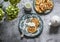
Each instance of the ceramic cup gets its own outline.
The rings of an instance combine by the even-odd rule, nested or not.
[[[50,25],[51,26],[59,26],[60,24],[60,17],[58,16],[53,16],[50,20],[49,26]]]
[[[24,10],[27,12],[31,12],[32,8],[30,3],[28,2],[27,1],[24,5]]]

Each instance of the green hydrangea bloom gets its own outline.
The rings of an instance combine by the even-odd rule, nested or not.
[[[9,0],[9,2],[13,5],[17,5],[17,3],[18,3],[22,0]]]
[[[3,19],[4,15],[4,11],[0,8],[0,21]]]
[[[11,5],[7,7],[6,10],[7,16],[7,20],[11,20],[15,19],[18,15],[19,11],[19,8],[17,6],[13,6]]]

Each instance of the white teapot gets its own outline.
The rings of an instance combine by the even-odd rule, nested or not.
[[[60,24],[60,17],[58,16],[53,16],[50,21],[49,25],[52,26],[59,26]]]

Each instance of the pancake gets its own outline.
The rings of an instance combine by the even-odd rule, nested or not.
[[[38,30],[37,29],[36,27],[31,27],[30,25],[27,29],[29,33],[34,33]]]

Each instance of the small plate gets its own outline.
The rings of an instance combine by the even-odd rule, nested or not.
[[[33,13],[31,14],[27,14],[23,15],[19,21],[19,27],[21,32],[26,36],[30,37],[34,37],[40,34],[41,34],[41,33],[43,29],[43,22],[40,16]],[[27,29],[25,24],[24,24],[26,19],[32,18],[33,17],[39,19],[40,24],[37,30],[37,32],[32,34],[32,33],[27,32],[27,30],[25,29]]]

